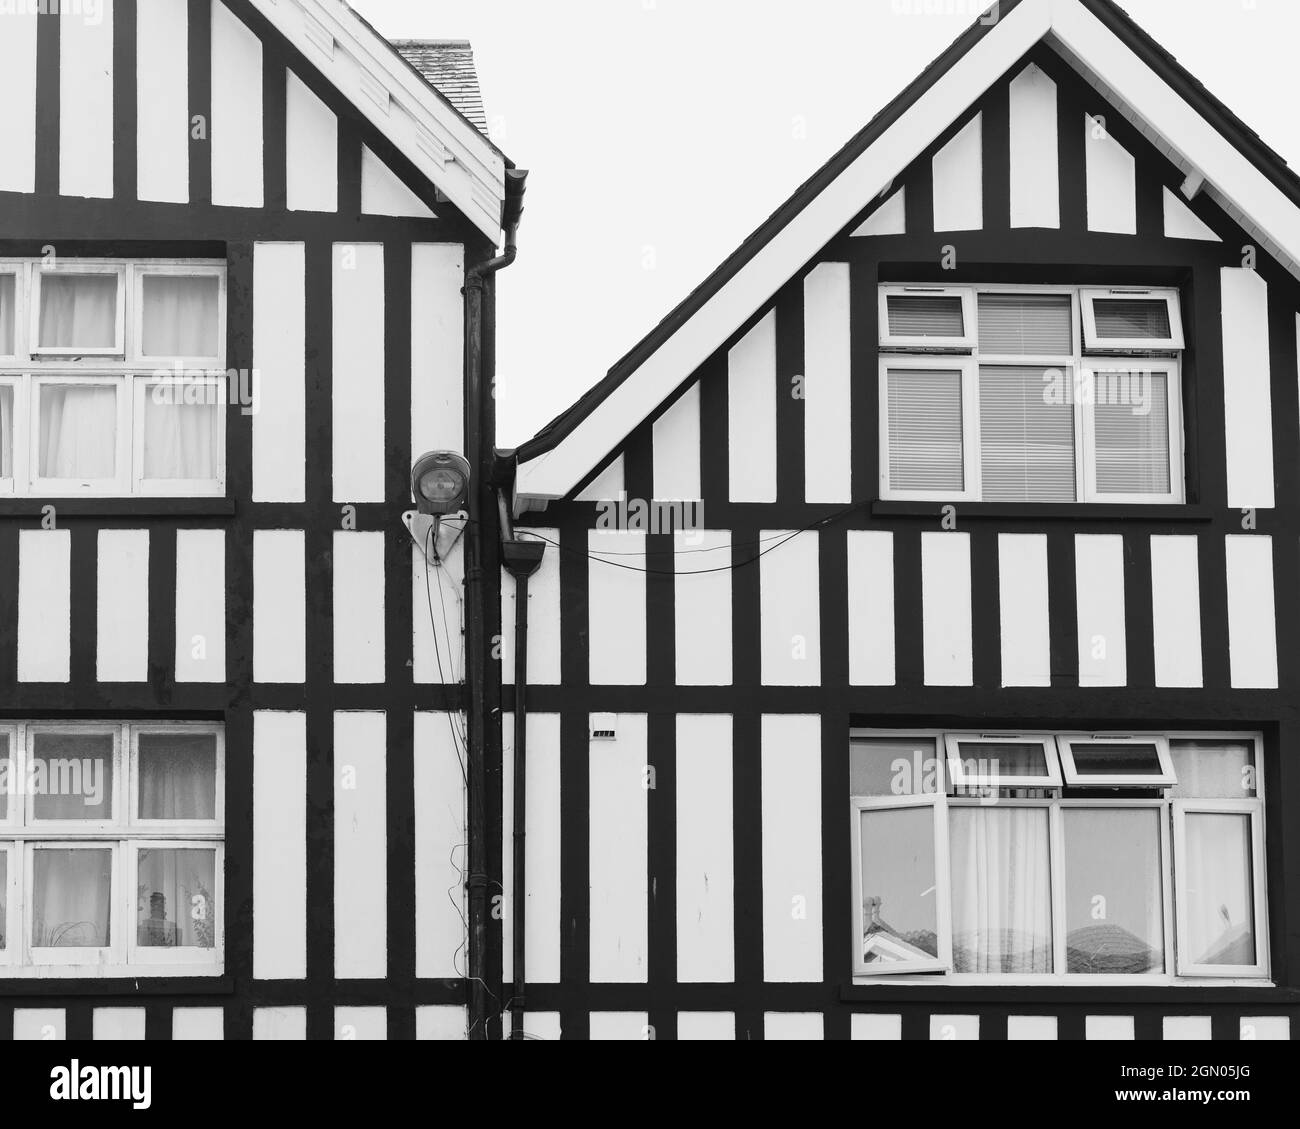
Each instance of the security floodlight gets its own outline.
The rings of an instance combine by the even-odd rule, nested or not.
[[[440,451],[424,454],[415,462],[412,472],[412,490],[420,514],[436,517],[444,517],[458,512],[464,508],[468,495],[471,477],[471,466],[465,458],[453,452]]]

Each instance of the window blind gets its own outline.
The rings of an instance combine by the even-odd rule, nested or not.
[[[890,369],[887,376],[890,485],[893,490],[939,493],[947,491],[958,493],[965,491],[963,436],[962,375],[960,370]]]
[[[1073,354],[1072,298],[1066,294],[985,294],[978,297],[979,349],[989,356],[1068,356]]]
[[[1168,304],[1162,299],[1124,298],[1098,299],[1092,304],[1098,341],[1115,340],[1149,340],[1161,341],[1169,339],[1172,333]]]
[[[15,276],[11,274],[0,275],[0,355],[11,356],[15,353],[15,328],[16,294]]]
[[[1102,494],[1168,496],[1171,492],[1169,413],[1169,378],[1163,373],[1114,372],[1096,374],[1094,418],[1097,491]]]
[[[890,295],[887,299],[890,336],[901,338],[961,338],[965,336],[964,316],[962,299],[958,296],[932,295]]]
[[[980,369],[980,423],[983,500],[1019,502],[1073,502],[1077,499],[1075,425],[1071,371],[1026,367],[993,366]]]

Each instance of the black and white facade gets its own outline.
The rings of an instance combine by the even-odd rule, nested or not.
[[[1300,180],[1108,0],[1020,0],[980,21],[579,402],[515,455],[515,536],[547,545],[542,569],[530,582],[527,690],[504,689],[505,717],[527,704],[526,1032],[541,1038],[1289,1039],[1300,1025],[1300,720],[1295,577],[1300,570],[1300,396]],[[504,583],[505,681],[513,674],[514,584]],[[507,939],[520,906],[506,851]]]
[[[7,7],[0,22],[0,645],[0,1038],[464,1038],[466,1025],[464,879],[462,549],[430,570],[403,527],[413,452],[467,447],[464,286],[468,269],[497,253],[509,163],[478,127],[340,0],[69,0]],[[423,62],[438,45],[404,44]]]

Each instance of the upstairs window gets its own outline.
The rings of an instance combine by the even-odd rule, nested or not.
[[[1183,341],[1177,292],[1079,290],[1060,288],[937,288],[888,286],[880,288],[880,348],[881,490],[883,499],[952,502],[1181,504],[1185,499],[1180,352]]]
[[[1183,984],[1215,979],[1259,984],[1269,977],[1261,743],[1258,735],[917,733],[862,731],[852,735],[850,757],[855,974],[861,978],[889,976],[959,983]]]
[[[218,496],[225,493],[226,285],[224,264],[210,261],[0,260],[0,496],[55,498],[69,496]]]

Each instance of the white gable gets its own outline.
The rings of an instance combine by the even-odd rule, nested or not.
[[[1189,177],[1205,176],[1205,190],[1271,254],[1300,278],[1300,209],[1290,198],[1079,0],[1022,0],[944,71],[845,168],[748,259],[553,448],[519,464],[516,490],[522,498],[540,500],[564,498],[571,490],[767,302],[928,147],[973,108],[978,99],[1041,41],[1056,50]],[[1122,163],[1112,151],[1094,163],[1098,175],[1112,176]],[[1119,225],[1114,217],[1099,217],[1098,223]]]
[[[375,128],[385,135],[473,223],[496,244],[502,241],[501,219],[505,190],[505,160],[483,135],[442,99],[395,51],[342,0],[253,0],[254,5],[273,26],[302,52]]]

